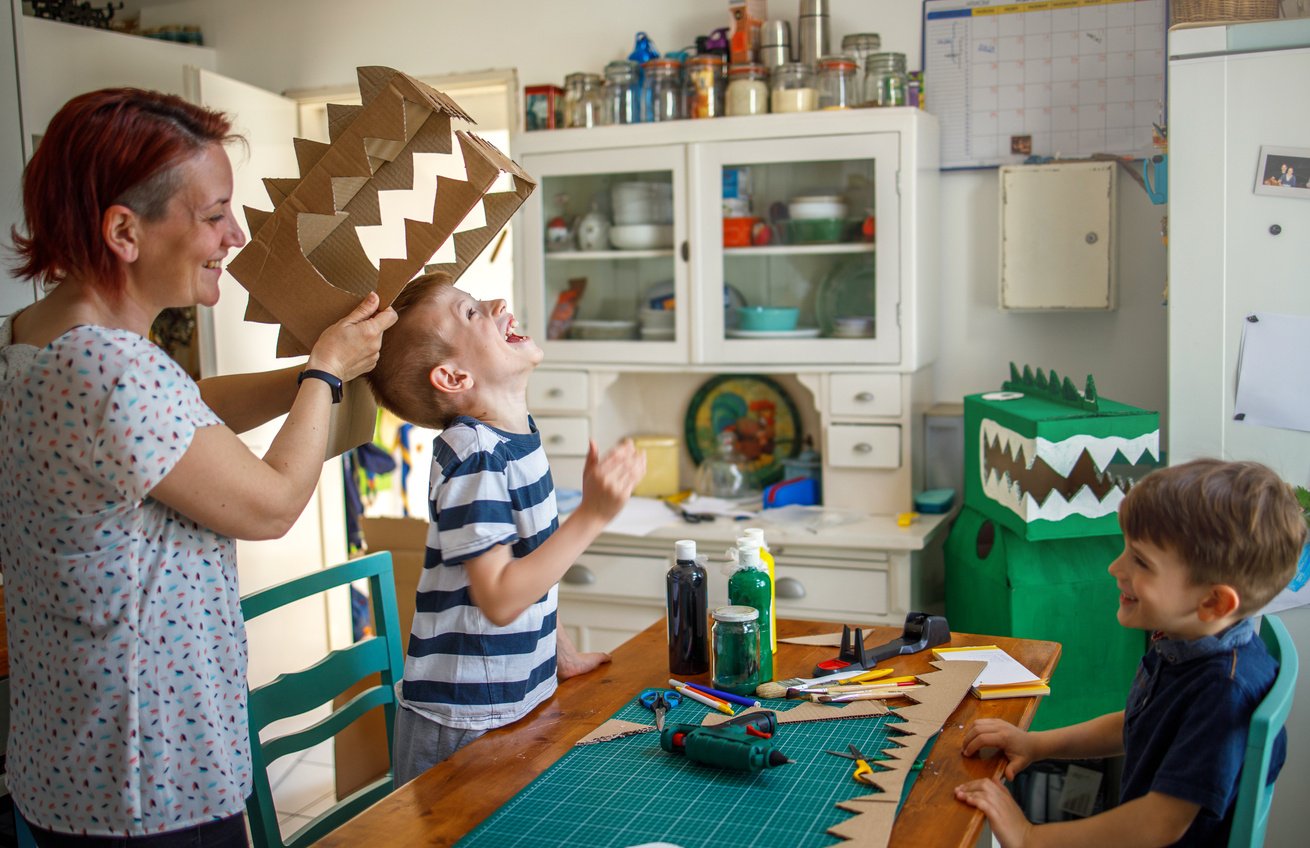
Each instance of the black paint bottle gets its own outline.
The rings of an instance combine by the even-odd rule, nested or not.
[[[691,540],[680,540],[675,543],[675,562],[666,575],[667,620],[670,672],[675,675],[688,676],[709,672],[707,578],[705,569],[696,561],[696,543]]]

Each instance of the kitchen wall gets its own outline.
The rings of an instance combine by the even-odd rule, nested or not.
[[[422,76],[516,66],[522,83],[560,82],[570,70],[596,70],[631,51],[634,30],[647,31],[660,51],[681,48],[699,34],[728,22],[723,0],[554,0],[548,3],[507,0],[461,2],[422,0],[280,0],[192,0],[173,4],[152,3],[141,10],[144,26],[191,22],[202,27],[206,45],[217,50],[219,72],[274,90],[351,85],[356,64],[385,64]],[[1161,305],[1166,257],[1157,232],[1164,207],[1152,207],[1136,184],[1124,176],[1119,187],[1119,309],[1103,314],[1005,314],[996,309],[998,176],[994,170],[946,173],[942,181],[942,221],[937,234],[943,253],[941,348],[935,373],[935,399],[954,402],[964,394],[998,387],[1010,360],[1045,366],[1075,377],[1093,371],[1099,389],[1108,397],[1164,411],[1166,404],[1165,312]],[[831,0],[833,33],[879,31],[886,49],[904,51],[911,68],[919,67],[922,0]],[[774,15],[795,19],[797,0],[774,0],[769,6]]]

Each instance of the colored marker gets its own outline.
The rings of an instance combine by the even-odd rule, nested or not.
[[[700,703],[706,706],[724,713],[730,716],[735,715],[731,705],[684,685],[674,685],[674,689],[684,696]]]
[[[747,707],[757,707],[761,706],[760,701],[755,700],[731,693],[719,690],[700,684],[690,682],[683,684],[689,688],[692,688],[711,696],[727,702],[736,704]]]

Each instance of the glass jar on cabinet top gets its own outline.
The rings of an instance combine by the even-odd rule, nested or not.
[[[873,53],[867,59],[865,89],[874,104],[878,106],[903,106],[907,104],[907,82],[905,54],[893,52]]]
[[[767,71],[763,65],[758,63],[743,63],[729,66],[726,99],[726,114],[730,116],[763,114],[768,112],[769,92]]]
[[[875,99],[874,92],[868,88],[867,73],[869,56],[879,51],[881,46],[880,34],[875,33],[851,33],[843,36],[840,53],[851,57],[856,62],[857,84],[857,94],[853,105],[858,106],[871,105]]]
[[[856,62],[849,57],[843,55],[826,57],[820,60],[818,76],[819,108],[823,110],[834,110],[851,108],[858,104],[860,96],[859,92],[863,87],[858,81]]]
[[[646,122],[657,122],[681,119],[685,117],[682,75],[682,63],[676,59],[664,58],[650,60],[643,65],[644,77],[641,101],[642,105],[641,121]]]
[[[577,72],[565,76],[565,119],[567,128],[575,128],[600,126],[603,122],[603,102],[601,77],[593,73]]]
[[[721,117],[725,115],[726,67],[723,57],[715,54],[704,54],[692,57],[688,60],[686,68],[686,95],[688,106],[688,118],[712,118]]]
[[[605,77],[603,92],[605,107],[604,113],[605,123],[615,125],[637,123],[640,119],[638,67],[635,62],[628,60],[616,60],[607,64],[604,69]]]
[[[802,63],[789,63],[778,66],[773,73],[770,99],[771,111],[775,113],[784,113],[814,111],[818,108],[818,92],[813,71],[810,66]]]

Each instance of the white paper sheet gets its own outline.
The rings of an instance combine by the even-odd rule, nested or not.
[[[630,498],[621,511],[605,528],[605,532],[639,536],[645,536],[677,520],[676,516],[664,502],[658,499],[634,496]]]
[[[1310,359],[1310,317],[1269,313],[1253,313],[1244,324],[1238,367],[1235,403],[1235,418],[1240,423],[1310,432],[1310,370],[1304,366]]]

